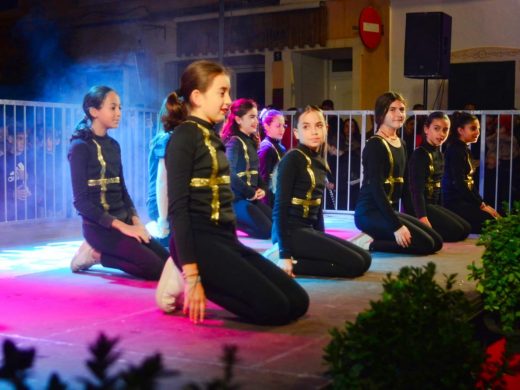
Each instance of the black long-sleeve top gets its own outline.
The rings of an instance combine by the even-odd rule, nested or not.
[[[261,142],[258,150],[259,162],[259,172],[262,179],[265,183],[270,183],[272,173],[275,167],[286,153],[286,149],[279,140],[266,136]]]
[[[233,194],[230,185],[230,171],[224,145],[211,124],[198,118],[189,116],[185,122],[175,128],[167,147],[166,160],[169,205],[168,209],[173,228],[178,258],[181,264],[196,263],[195,248],[194,225],[200,226],[212,223],[217,224],[235,223],[235,217],[232,207]]]
[[[226,144],[226,155],[229,161],[231,176],[231,187],[236,200],[250,199],[254,196],[257,188],[264,188],[264,183],[259,175],[259,160],[255,140],[245,134],[240,132],[230,137]]]
[[[393,146],[379,136],[373,136],[367,142],[362,154],[363,176],[363,181],[356,207],[355,214],[361,216],[371,210],[378,209],[384,217],[385,220],[392,228],[394,232],[402,226],[395,212],[395,208],[402,193],[406,161],[405,143],[401,139],[401,146],[397,148]],[[389,150],[391,154],[393,162],[392,177],[402,179],[393,182],[393,188],[388,181],[391,167],[391,163]]]
[[[471,161],[471,154],[467,145],[463,142],[457,139],[448,146],[445,152],[445,165],[444,174],[442,178],[442,194],[444,204],[463,201],[473,204],[479,208],[483,201],[476,188],[473,181],[473,174],[474,170]]]
[[[444,158],[439,147],[431,145],[424,140],[420,147],[416,148],[412,154],[409,161],[408,180],[411,197],[413,212],[412,214],[419,218],[427,216],[426,209],[426,204],[440,204],[440,198],[441,192],[440,185],[443,174],[444,166]]]
[[[276,192],[273,213],[273,242],[278,242],[280,251],[280,258],[292,258],[290,244],[291,230],[298,226],[311,226],[317,230],[324,231],[322,201],[327,170],[324,160],[315,152],[301,144],[296,148],[291,150],[282,158],[278,166],[276,180]]]
[[[75,207],[84,220],[94,222],[106,227],[111,227],[113,220],[118,219],[126,223],[131,223],[131,217],[137,215],[134,205],[129,195],[125,184],[121,159],[121,151],[118,142],[110,136],[97,136],[93,134],[86,139],[76,138],[71,142],[68,153],[68,159],[70,164],[73,194]]]

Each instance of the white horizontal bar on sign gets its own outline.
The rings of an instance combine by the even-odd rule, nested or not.
[[[376,23],[363,22],[363,31],[368,32],[379,33],[380,31],[380,25]]]

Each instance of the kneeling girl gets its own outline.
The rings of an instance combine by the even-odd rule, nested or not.
[[[322,200],[328,166],[324,157],[326,144],[326,133],[327,125],[321,109],[310,105],[298,116],[296,133],[299,143],[297,147],[286,154],[279,163],[275,178],[275,201],[273,213],[273,241],[278,242],[280,253],[279,266],[289,274],[340,277],[357,277],[367,271],[371,263],[371,257],[369,253],[353,244],[324,232],[323,209]]]
[[[197,61],[188,66],[181,77],[181,84],[169,109],[171,122],[174,128],[166,152],[166,165],[168,185],[169,213],[173,229],[169,250],[182,267],[185,279],[184,310],[194,322],[202,321],[205,314],[206,296],[212,301],[249,322],[267,325],[280,325],[289,323],[306,313],[309,303],[308,295],[295,281],[255,251],[241,244],[235,232],[236,221],[232,206],[233,195],[230,184],[230,170],[224,146],[215,129],[215,124],[222,121],[231,104],[229,73],[220,64],[208,61]]]

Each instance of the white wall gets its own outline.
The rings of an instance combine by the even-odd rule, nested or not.
[[[313,57],[295,52],[293,52],[292,57],[294,72],[295,106],[299,107],[303,107],[309,104],[320,105],[322,101],[326,98],[327,81],[326,77],[327,73],[327,60]]]
[[[423,80],[417,79],[408,79],[403,76],[404,62],[405,28],[406,13],[413,12],[444,12],[452,17],[452,34],[451,49],[452,53],[461,50],[482,47],[520,48],[520,0],[391,0],[390,21],[390,88],[402,92],[410,104],[419,103],[423,101]],[[429,80],[429,87],[428,108],[431,108],[441,82],[440,80]],[[520,101],[518,89],[514,104],[518,105]],[[447,88],[445,88],[444,105],[447,101]],[[520,74],[516,73],[516,78],[520,80]]]
[[[335,107],[338,109],[346,107],[353,107],[352,91],[353,87],[352,76],[352,71],[346,72],[332,72],[332,60],[327,61],[328,70],[327,75],[328,83],[328,87],[325,95],[335,103]]]

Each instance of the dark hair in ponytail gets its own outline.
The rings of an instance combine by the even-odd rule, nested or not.
[[[162,129],[166,132],[170,132],[180,123],[174,119],[178,116],[185,118],[187,116],[186,109],[185,105],[179,103],[179,98],[176,92],[171,92],[163,101],[161,108],[159,112],[159,119],[162,124]],[[180,110],[182,112],[177,112]]]
[[[476,116],[468,112],[462,111],[457,111],[452,114],[452,121],[451,126],[450,133],[448,137],[447,143],[450,144],[459,139],[459,134],[458,129],[463,127],[472,122],[479,119]]]
[[[245,115],[252,109],[257,107],[256,102],[251,99],[241,98],[234,101],[230,107],[228,117],[225,123],[221,132],[221,140],[225,143],[234,135],[240,134],[240,129],[238,124],[235,119],[238,117],[241,117]]]
[[[277,116],[282,116],[283,118],[283,113],[278,110],[274,109],[264,109],[260,114],[260,116],[261,122],[263,126],[267,125],[270,126],[273,121]]]
[[[185,121],[188,114],[191,108],[190,98],[193,91],[198,90],[203,93],[207,91],[216,76],[223,74],[228,75],[229,73],[225,67],[218,63],[205,60],[200,60],[192,63],[185,69],[181,77],[181,83],[179,89],[168,96],[166,105],[167,111],[167,115],[160,117],[166,129],[167,125],[170,132],[173,128]]]
[[[77,124],[74,132],[71,137],[70,141],[77,139],[82,139],[86,140],[92,138],[93,134],[91,130],[92,122],[93,119],[90,113],[90,108],[100,109],[108,93],[115,91],[111,88],[106,86],[92,86],[84,97],[82,107],[85,114],[84,118]]]
[[[425,118],[424,122],[424,126],[427,127],[429,127],[432,123],[434,120],[439,119],[450,120],[448,116],[448,115],[443,112],[439,111],[436,111],[431,113]]]
[[[451,122],[450,119],[446,113],[440,111],[436,111],[431,113],[424,119],[423,128],[423,129],[421,129],[423,135],[424,135],[424,128],[428,128],[432,123],[434,120],[439,119],[448,120],[446,121]]]

